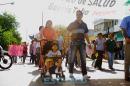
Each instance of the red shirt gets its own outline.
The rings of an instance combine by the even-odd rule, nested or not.
[[[56,31],[52,28],[44,28],[43,31],[43,35],[46,39],[50,41],[55,40],[56,40]]]

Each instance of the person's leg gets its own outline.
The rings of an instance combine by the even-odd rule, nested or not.
[[[23,63],[25,63],[26,57],[26,55],[23,55]]]
[[[98,53],[97,59],[95,65],[95,67],[98,67],[100,71],[101,69],[102,71],[102,61],[103,55],[103,51],[97,51]]]
[[[95,67],[94,65],[95,68],[99,67],[99,63],[100,59],[99,61],[100,57],[99,55],[100,55],[98,50],[97,52],[98,56],[97,57],[96,61],[95,62]]]
[[[34,56],[33,53],[31,59],[32,57],[32,65],[34,62]]]
[[[99,54],[96,58],[94,66],[94,68],[97,68],[98,66],[98,62]],[[97,53],[98,55],[98,51],[96,51],[95,57]]]
[[[35,64],[37,67],[38,63],[38,57],[36,53],[35,60]]]
[[[80,67],[81,65],[81,63],[79,51],[77,53],[77,66]]]
[[[37,57],[38,56],[34,55],[34,63],[36,66],[37,60],[36,62]]]
[[[108,58],[109,56],[108,61],[109,68],[112,68],[112,53],[108,52]]]
[[[15,58],[15,62],[17,63],[17,55]]]
[[[60,68],[62,63],[62,59],[58,59],[58,62],[57,67]]]
[[[23,54],[23,63],[25,63],[25,56]]]
[[[75,55],[74,64],[76,67],[78,66],[77,55]]]
[[[50,62],[48,61],[45,62],[46,68],[46,75],[49,76],[50,74],[49,70],[50,68]]]
[[[32,63],[33,54],[31,52],[30,57],[30,63]]]
[[[16,63],[16,57],[14,55],[14,63]]]
[[[73,74],[74,62],[75,57],[77,50],[77,46],[75,45],[71,45],[70,48],[70,54],[68,58],[69,66],[69,73],[72,74]]]
[[[113,65],[115,56],[115,53],[112,53],[112,64],[111,62],[112,66],[112,70],[113,69]]]
[[[99,69],[103,70],[102,69],[102,61],[104,52],[102,50],[99,54],[99,67],[98,65]]]
[[[125,80],[130,80],[130,70],[129,72],[130,66],[130,57],[129,59],[130,55],[130,51],[129,53],[130,49],[130,44],[126,44],[125,49]]]
[[[55,72],[57,73],[62,71],[61,68],[62,63],[62,59],[58,59]]]
[[[87,45],[84,44],[80,45],[79,50],[79,51],[81,63],[82,75],[84,75],[82,76],[87,75],[86,60],[86,46]]]

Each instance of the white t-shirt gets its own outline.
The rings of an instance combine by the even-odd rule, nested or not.
[[[58,50],[57,52],[49,51],[47,55],[45,56],[49,57],[52,57],[56,55],[61,55],[61,52]]]

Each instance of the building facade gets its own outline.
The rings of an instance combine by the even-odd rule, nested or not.
[[[122,36],[120,27],[119,26],[121,22],[121,20],[117,19],[101,19],[94,21],[94,33],[95,37],[98,33],[102,33],[106,36],[108,36],[108,34],[114,32],[115,34],[115,39],[118,41],[122,41],[123,40],[123,36]]]

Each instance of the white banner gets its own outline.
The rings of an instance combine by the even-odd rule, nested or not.
[[[90,17],[103,18],[111,18],[113,19],[122,18],[123,15],[124,17],[125,10],[124,5],[126,1],[124,0],[49,0],[49,2],[48,6],[47,6],[49,10],[54,11],[61,13],[63,13],[74,14],[76,10],[80,9],[81,10],[83,11],[84,15],[89,17],[92,16]]]

